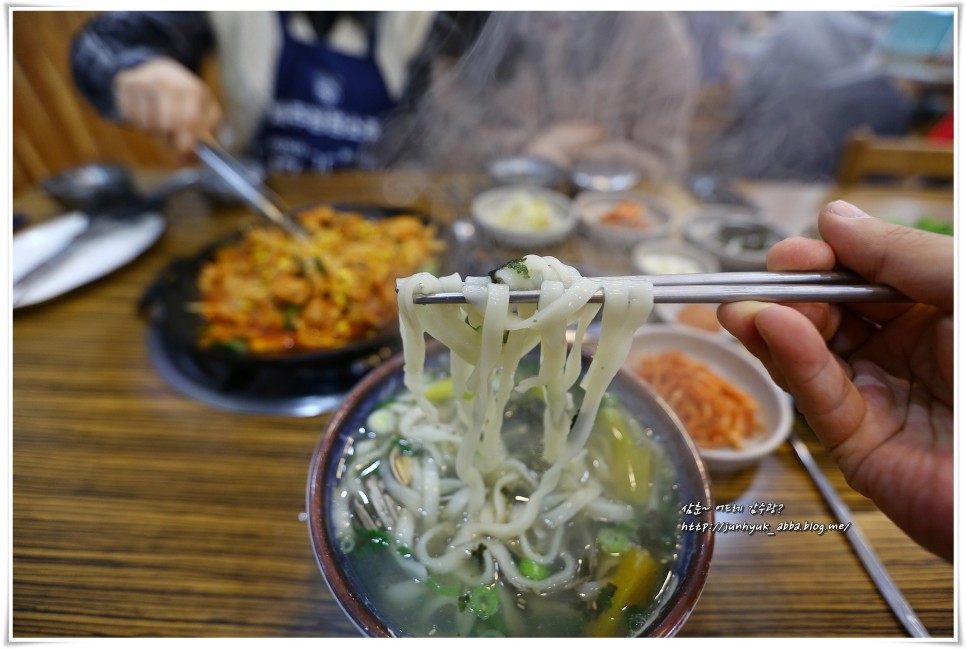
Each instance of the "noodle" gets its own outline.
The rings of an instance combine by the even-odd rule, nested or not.
[[[414,455],[399,463],[400,447],[387,449],[379,467],[380,481],[399,508],[398,530],[389,530],[399,551],[392,559],[420,565],[404,572],[411,576],[423,570],[437,588],[457,590],[460,599],[451,633],[464,633],[466,608],[486,621],[489,606],[526,607],[524,594],[597,592],[599,587],[577,589],[587,581],[607,578],[594,572],[599,565],[611,571],[618,562],[597,562],[593,530],[609,524],[624,525],[661,501],[649,490],[671,482],[659,466],[633,499],[625,502],[615,489],[613,453],[607,440],[588,445],[611,382],[625,361],[634,332],[648,319],[653,300],[650,282],[583,278],[576,270],[551,257],[529,256],[511,263],[485,278],[438,277],[420,272],[397,281],[398,306],[404,358],[403,389],[390,403],[368,416],[375,423],[359,433],[400,440]],[[444,344],[450,350],[445,383],[426,370],[427,334]],[[598,315],[602,321],[597,350],[585,372],[579,339]],[[414,304],[415,294],[461,291],[466,304],[423,306]],[[661,455],[656,445],[640,436],[626,439],[626,449],[656,463]],[[511,304],[508,294],[515,289],[539,289],[537,304]],[[366,501],[365,486],[349,477],[346,497]],[[507,610],[506,629],[521,630],[522,617]],[[579,341],[568,348],[567,333],[575,328]],[[604,292],[604,306],[589,301],[598,290]],[[339,536],[356,534],[342,519]],[[494,631],[478,620],[474,633]],[[532,369],[531,355],[540,357],[538,367]],[[535,600],[528,605],[553,607]]]

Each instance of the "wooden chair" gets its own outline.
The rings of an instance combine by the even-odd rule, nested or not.
[[[867,131],[859,131],[852,136],[845,145],[839,164],[837,179],[841,186],[851,186],[873,178],[890,180],[901,183],[910,183],[924,181],[954,181],[954,145],[928,140],[920,136],[887,137],[875,135]]]

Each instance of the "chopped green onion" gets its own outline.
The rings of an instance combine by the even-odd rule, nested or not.
[[[366,420],[366,428],[380,435],[387,435],[393,432],[396,428],[397,418],[393,412],[385,408],[379,408],[370,414]]]
[[[384,530],[372,530],[356,527],[354,530],[357,541],[354,552],[364,555],[390,547],[390,541],[388,533]]]
[[[628,528],[621,526],[606,526],[597,531],[597,546],[604,552],[610,554],[620,554],[626,551],[632,544]]]
[[[292,332],[296,327],[296,321],[300,312],[299,307],[289,305],[281,308],[284,320],[283,328]]]
[[[428,588],[441,595],[451,597],[459,597],[460,593],[460,587],[456,585],[444,585],[440,584],[430,577],[425,583]]]
[[[488,586],[477,586],[470,591],[467,602],[468,608],[480,619],[485,620],[489,618],[499,611],[500,605],[498,593],[495,588]]]
[[[248,352],[248,345],[244,340],[235,340],[221,341],[212,345],[213,348],[221,349],[240,354],[244,354]]]
[[[529,558],[523,558],[519,563],[518,567],[522,575],[534,581],[540,581],[545,579],[550,576],[550,571],[548,567]]]

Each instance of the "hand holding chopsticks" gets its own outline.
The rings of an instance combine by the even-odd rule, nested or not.
[[[599,278],[605,280],[646,280],[652,283],[655,303],[719,303],[749,300],[773,302],[908,302],[910,298],[889,286],[869,284],[856,275],[845,272],[829,271],[825,272],[753,272],[707,273]],[[467,301],[461,291],[414,295],[414,304],[458,304]],[[540,290],[510,291],[510,302],[518,303],[535,302],[539,300]],[[592,296],[591,302],[602,302],[604,298],[601,291]]]

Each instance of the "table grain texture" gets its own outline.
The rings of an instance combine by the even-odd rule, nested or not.
[[[174,257],[187,255],[257,219],[243,208],[212,201],[190,190],[171,199],[166,208],[167,228],[161,239],[131,265],[47,303],[17,310],[12,317],[12,591],[10,636],[13,640],[67,637],[287,637],[358,636],[357,631],[330,595],[313,556],[304,515],[309,462],[327,416],[297,417],[239,414],[216,410],[177,393],[155,372],[146,347],[147,324],[135,307],[145,288]],[[712,567],[703,595],[679,635],[687,637],[847,637],[898,638],[906,636],[841,532],[736,533],[716,534]],[[800,417],[794,428],[804,438],[895,581],[933,636],[951,639],[956,631],[953,567],[912,543],[865,498],[849,488]],[[466,201],[483,182],[475,176],[343,173],[320,177],[273,176],[271,186],[292,205],[318,201],[361,201],[415,207],[445,220],[464,214]],[[753,469],[712,480],[716,505],[744,505],[743,513],[718,513],[718,520],[738,523],[837,522],[788,444]],[[828,187],[749,185],[749,189],[807,222],[830,195]],[[63,211],[38,191],[16,196],[15,207],[37,222]],[[654,186],[680,216],[695,207],[683,189]],[[751,516],[748,508],[756,502],[783,504],[781,515]],[[140,182],[149,184],[156,174],[143,173]]]

